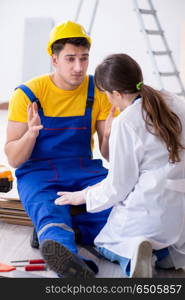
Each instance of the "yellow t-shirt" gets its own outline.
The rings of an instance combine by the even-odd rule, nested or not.
[[[88,87],[88,76],[86,76],[80,86],[73,90],[63,90],[54,85],[51,79],[49,74],[41,76],[28,81],[24,85],[28,86],[39,100],[42,107],[45,116],[54,117],[80,116],[84,115],[85,111],[87,95]],[[10,99],[9,105],[8,116],[8,120],[20,122],[27,122],[27,106],[30,101],[29,99],[21,89],[16,89],[13,93]],[[92,110],[92,137],[96,130],[95,126],[97,120],[105,120],[110,112],[111,105],[106,96],[105,93],[101,92],[95,87],[94,102]],[[92,144],[93,146],[93,139]]]

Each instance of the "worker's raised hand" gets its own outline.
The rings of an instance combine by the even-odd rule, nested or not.
[[[57,194],[61,196],[55,200],[55,204],[58,205],[64,205],[68,204],[73,205],[79,205],[85,203],[85,190],[81,190],[83,191],[71,192],[58,192]]]
[[[114,114],[116,110],[116,106],[113,105],[111,108],[110,112],[107,118],[106,118],[104,130],[104,136],[109,137],[110,135],[112,124],[114,118]]]
[[[29,132],[31,136],[36,137],[39,135],[39,131],[44,127],[41,124],[40,116],[39,116],[38,112],[38,108],[36,103],[35,102],[33,103],[28,105],[27,109],[28,119],[28,132]]]

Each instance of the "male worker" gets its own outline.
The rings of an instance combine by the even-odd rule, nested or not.
[[[110,112],[110,105],[105,94],[94,89],[93,78],[86,75],[88,64],[91,39],[80,24],[69,21],[55,27],[51,31],[47,49],[52,61],[54,72],[31,80],[20,86],[15,90],[10,100],[7,131],[7,139],[5,147],[5,152],[12,167],[17,168],[16,173],[19,195],[25,209],[35,226],[39,240],[41,252],[49,267],[61,276],[86,278],[91,277],[98,271],[94,263],[79,256],[76,248],[74,230],[80,232],[81,244],[92,244],[95,238],[107,220],[110,210],[99,213],[87,213],[82,205],[83,210],[79,214],[71,215],[69,206],[56,206],[54,202],[59,191],[72,191],[81,190],[100,181],[106,177],[108,171],[102,165],[102,160],[92,160],[93,134],[97,131],[101,152],[104,157],[108,157],[108,138],[104,133],[105,120]]]

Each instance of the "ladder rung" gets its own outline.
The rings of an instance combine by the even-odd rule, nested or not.
[[[167,76],[165,77],[170,76],[178,76],[179,73],[177,72],[160,72],[158,73],[162,76]]]
[[[170,55],[171,53],[171,51],[153,51],[151,52],[155,55]]]
[[[155,15],[156,14],[156,10],[140,9],[139,8],[139,12],[143,14],[150,14]]]
[[[156,35],[163,35],[163,31],[157,30],[146,30],[148,29],[145,30],[147,34]]]
[[[154,72],[157,76],[159,86],[163,88],[163,81],[161,77],[172,77],[172,79],[177,79],[180,85],[181,89],[181,90],[178,95],[183,95],[185,98],[185,90],[181,81],[180,77],[180,73],[179,73],[172,56],[172,52],[169,47],[165,36],[165,33],[161,25],[157,15],[157,11],[154,7],[152,3],[152,0],[148,0],[149,7],[143,8],[138,7],[139,5],[137,0],[133,0],[134,3],[135,1],[135,10],[141,26],[141,31],[144,33],[148,48],[148,51],[152,59],[152,60],[154,67]],[[155,56],[164,56],[164,60],[165,59],[165,55],[167,55],[171,64],[172,68],[168,68],[169,71],[164,71],[160,72],[158,69],[157,58],[161,58]],[[159,50],[155,49],[152,45],[150,40],[152,40],[152,36],[160,37],[162,42],[163,42],[164,46],[163,48],[158,48]],[[154,17],[155,26],[150,27],[145,25],[144,15],[151,15],[153,19]]]

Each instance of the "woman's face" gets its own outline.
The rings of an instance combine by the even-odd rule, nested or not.
[[[118,107],[120,111],[122,111],[124,106],[124,102],[123,95],[116,91],[114,91],[111,93],[107,91],[105,92],[108,98],[110,103],[115,106]]]
[[[139,93],[131,94],[127,94],[121,93],[117,91],[114,91],[111,93],[107,91],[105,91],[106,94],[108,98],[110,103],[116,107],[121,111],[122,111],[130,105],[131,105],[133,100],[137,95]]]
[[[110,103],[113,105],[117,106],[118,98],[117,92],[116,94],[114,90],[112,93],[111,93],[107,91],[105,92],[108,98]]]

